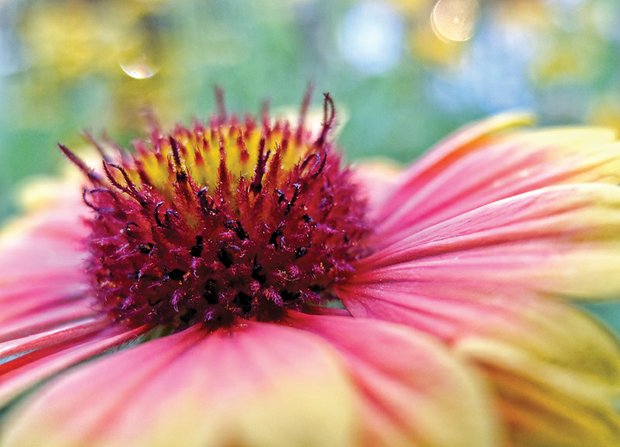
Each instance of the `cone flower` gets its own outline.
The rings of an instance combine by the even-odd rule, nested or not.
[[[619,446],[620,420],[613,404],[620,384],[620,351],[614,337],[566,300],[614,298],[620,288],[620,148],[609,131],[590,128],[534,130],[521,128],[529,118],[515,114],[501,115],[459,130],[405,170],[376,163],[345,167],[330,136],[336,118],[332,99],[325,95],[323,122],[317,129],[306,124],[307,95],[298,121],[230,116],[220,100],[217,114],[210,121],[165,132],[154,123],[147,139],[136,141],[132,152],[90,139],[101,158],[92,168],[66,146],[60,147],[82,175],[28,188],[25,214],[3,229],[0,246],[0,446],[310,446]]]

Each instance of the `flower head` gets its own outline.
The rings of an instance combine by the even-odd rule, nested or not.
[[[220,104],[218,114],[207,123],[165,132],[154,124],[149,138],[136,142],[133,154],[96,144],[104,163],[94,171],[68,148],[60,147],[87,177],[82,196],[75,180],[58,183],[37,196],[37,207],[3,233],[0,245],[0,403],[7,407],[0,445],[94,446],[221,445],[295,445],[562,446],[579,445],[616,446],[620,440],[620,419],[612,403],[620,384],[620,352],[616,341],[592,320],[559,299],[614,297],[620,290],[620,156],[612,135],[597,129],[530,131],[509,130],[525,120],[521,115],[503,115],[462,130],[406,170],[370,165],[344,168],[329,134],[336,116],[330,96],[325,96],[323,124],[313,131],[306,123],[307,96],[298,122],[233,117]],[[22,399],[25,390],[59,372],[59,376]],[[75,365],[107,352],[102,358]]]
[[[365,220],[365,205],[352,181],[350,171],[341,167],[340,160],[327,136],[335,118],[332,99],[326,94],[324,124],[317,137],[304,127],[305,110],[296,129],[285,121],[269,122],[267,117],[259,124],[250,116],[241,120],[222,109],[206,126],[198,122],[190,129],[179,126],[166,136],[155,126],[148,141],[137,141],[135,155],[117,154],[113,161],[104,153],[102,175],[90,170],[65,146],[60,147],[86,174],[92,186],[84,189],[84,202],[95,211],[89,222],[91,233],[87,243],[90,253],[88,268],[98,305],[113,318],[133,327],[141,325],[187,327],[199,322],[215,327],[234,323],[238,318],[277,322],[283,317],[285,308],[301,309],[308,304],[318,305],[330,298],[332,287],[353,272],[352,262],[364,255],[362,240],[368,229]]]

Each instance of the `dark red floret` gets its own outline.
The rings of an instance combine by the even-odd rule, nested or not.
[[[326,94],[324,123],[317,136],[304,127],[305,105],[299,125],[293,131],[287,121],[272,122],[264,116],[260,125],[250,118],[241,119],[226,113],[222,100],[218,100],[220,113],[206,125],[198,123],[191,128],[178,127],[165,136],[159,129],[152,129],[150,139],[136,142],[136,153],[104,157],[101,174],[91,170],[63,145],[63,152],[88,175],[91,186],[84,190],[84,202],[95,211],[89,222],[92,232],[87,244],[91,255],[87,265],[99,309],[128,325],[162,325],[178,329],[200,322],[216,328],[245,318],[271,322],[280,319],[288,309],[304,310],[309,306],[320,306],[334,299],[330,289],[353,272],[353,262],[366,254],[364,238],[368,231],[365,221],[365,203],[360,199],[349,170],[344,168],[328,136],[334,120],[333,102]]]

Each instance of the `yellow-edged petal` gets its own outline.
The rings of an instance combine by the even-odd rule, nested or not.
[[[398,181],[398,185],[381,201],[377,201],[377,210],[372,211],[378,217],[376,244],[383,247],[434,224],[498,200],[544,187],[558,184],[595,182],[616,184],[620,183],[620,144],[615,139],[614,132],[606,129],[585,127],[581,128],[558,128],[490,133],[480,138],[467,139],[458,135],[448,140],[451,144],[441,143],[413,165]]]
[[[555,296],[578,298],[614,298],[620,295],[620,187],[606,184],[574,184],[552,186],[494,202],[419,231],[358,261],[358,273],[349,283],[369,284],[370,291],[382,284],[410,286],[412,293],[425,294],[441,294],[445,291],[461,295],[469,293],[488,293],[490,300],[494,296],[510,296],[520,293],[537,293],[540,297]]]
[[[499,427],[486,388],[472,371],[430,337],[402,326],[373,320],[357,319],[346,317],[293,314],[288,319],[289,324],[314,333],[326,339],[342,356],[356,389],[360,408],[361,440],[355,445],[373,447],[410,446],[449,447],[497,447],[500,438]]]
[[[620,392],[620,349],[615,339],[596,323],[576,310],[561,304],[549,301],[524,304],[505,316],[515,320],[511,327],[497,325],[483,329],[479,335],[465,336],[454,344],[456,351],[480,367],[495,387],[498,408],[507,424],[512,445],[523,447],[579,447],[583,446],[612,447],[620,445],[620,415],[615,405]]]
[[[356,275],[338,288],[338,294],[349,311],[356,317],[370,317],[401,323],[436,336],[477,364],[495,386],[499,410],[511,429],[507,445],[523,447],[595,446],[608,447],[620,445],[620,419],[614,405],[620,386],[620,350],[614,337],[580,312],[558,302],[553,298],[614,298],[620,295],[620,187],[604,184],[574,184],[548,187],[491,203],[422,230],[361,260]]]
[[[290,328],[265,324],[251,323],[244,327],[210,333],[201,328],[194,328],[97,360],[68,373],[36,393],[8,417],[0,445],[13,447],[41,445],[48,447],[91,447],[116,446],[149,447],[180,445],[185,447],[230,446],[341,446],[354,445],[355,412],[352,388],[336,355],[318,338]]]

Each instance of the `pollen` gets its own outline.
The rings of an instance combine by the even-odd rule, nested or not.
[[[88,140],[98,149],[103,160],[101,169],[91,169],[69,149],[60,144],[64,154],[87,175],[88,184],[83,191],[84,203],[94,211],[88,221],[92,233],[86,242],[90,255],[86,267],[91,278],[95,307],[130,327],[142,325],[163,326],[178,330],[200,322],[214,328],[245,320],[276,321],[285,316],[287,309],[306,311],[333,303],[332,287],[352,274],[354,262],[369,252],[364,242],[369,229],[365,219],[365,202],[361,199],[348,168],[344,167],[331,139],[335,116],[334,104],[329,95],[325,94],[323,124],[315,132],[306,126],[305,117],[309,101],[309,93],[303,103],[298,123],[271,118],[266,110],[259,118],[230,116],[220,100],[217,114],[205,123],[197,122],[187,128],[179,125],[167,134],[153,123],[148,138],[134,142],[134,151],[126,151],[116,145],[99,143],[88,135]]]

